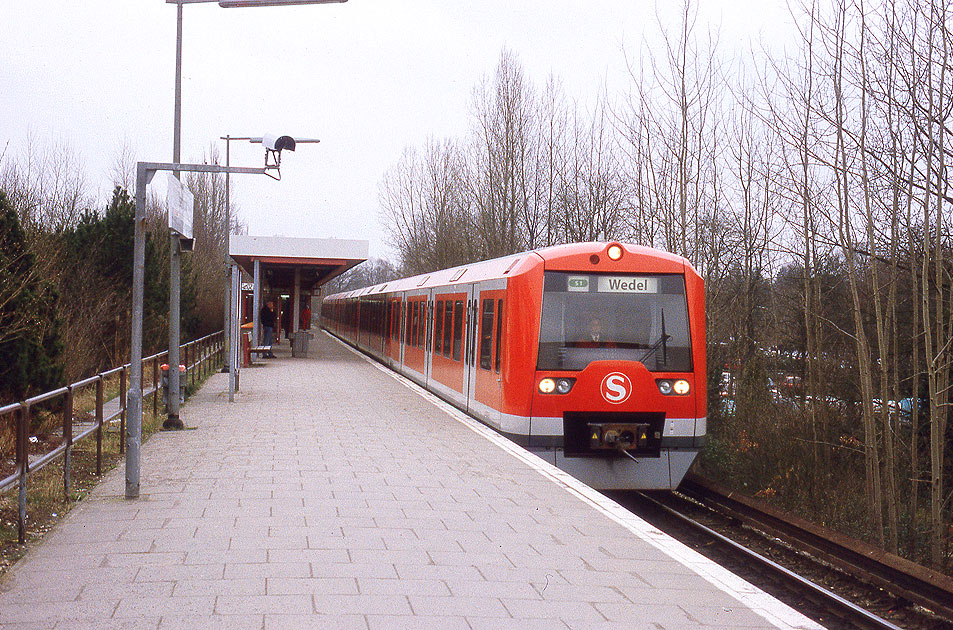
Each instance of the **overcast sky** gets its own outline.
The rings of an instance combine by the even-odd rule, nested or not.
[[[528,79],[541,86],[551,73],[561,79],[569,97],[590,103],[603,85],[612,96],[628,90],[625,54],[635,58],[657,31],[655,0],[350,0],[346,4],[229,9],[210,3],[184,6],[182,161],[201,161],[216,142],[224,159],[224,135],[253,136],[271,133],[321,138],[321,145],[303,145],[283,158],[281,183],[252,174],[232,177],[232,198],[251,235],[369,239],[371,256],[391,256],[378,216],[378,183],[407,146],[422,146],[428,138],[462,137],[469,126],[472,91],[482,78],[493,74],[504,46],[515,52]],[[125,147],[139,161],[171,161],[172,145],[176,7],[161,0],[1,0],[0,13],[0,154],[7,146],[6,160],[20,160],[31,140],[36,151],[64,144],[81,164],[99,207],[107,204],[115,165]],[[700,0],[699,29],[720,28],[722,49],[747,50],[749,38],[777,39],[790,22],[784,0]],[[232,165],[260,166],[264,158],[261,146],[232,141]]]

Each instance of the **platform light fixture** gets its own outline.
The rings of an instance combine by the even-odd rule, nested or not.
[[[181,160],[181,105],[182,81],[183,5],[192,4],[217,2],[221,7],[232,8],[262,6],[284,6],[314,4],[330,4],[343,3],[348,0],[166,0],[167,4],[177,4],[176,33],[176,50],[173,133],[173,164],[179,164]],[[183,239],[172,233],[170,240],[169,351],[169,364],[179,365],[180,323],[180,290],[181,256],[183,249]],[[180,429],[185,426],[179,417],[179,408],[178,397],[173,396],[168,411],[168,417],[163,423],[163,428]],[[279,173],[277,177],[267,173],[275,179],[280,179],[278,158],[281,152],[275,152],[275,164],[269,165],[266,157],[266,171],[275,170]],[[170,369],[170,387],[176,392],[179,386],[178,372]],[[179,179],[179,171],[175,170],[173,175]]]
[[[261,7],[268,6],[281,6],[294,5],[317,4],[323,4],[344,3],[349,0],[219,0],[219,6],[225,8]]]

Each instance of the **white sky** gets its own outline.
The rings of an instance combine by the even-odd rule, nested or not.
[[[656,0],[350,0],[346,4],[230,9],[211,3],[184,6],[182,161],[201,161],[214,141],[225,155],[223,135],[254,136],[270,133],[321,138],[321,145],[305,145],[283,156],[282,182],[251,175],[232,176],[232,198],[251,235],[369,239],[371,256],[391,257],[378,216],[378,183],[407,146],[422,146],[427,139],[463,136],[469,124],[472,92],[483,76],[492,76],[504,45],[515,52],[528,79],[541,86],[550,73],[561,79],[568,95],[585,104],[605,85],[612,97],[629,88],[623,49],[637,57],[644,37],[656,34]],[[160,0],[1,0],[0,11],[0,154],[9,141],[6,160],[23,156],[30,137],[37,151],[64,143],[80,162],[101,208],[109,201],[113,167],[125,146],[138,161],[171,162],[176,8]],[[747,49],[747,42],[766,33],[772,41],[788,29],[789,16],[783,0],[700,0],[699,28],[720,27],[722,49]],[[231,165],[261,166],[264,152],[259,145],[232,141]]]

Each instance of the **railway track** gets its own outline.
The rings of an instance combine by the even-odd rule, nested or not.
[[[938,630],[953,630],[953,579],[759,504],[721,491],[717,486],[696,477],[689,477],[675,493],[618,493],[613,497],[647,520],[829,628],[850,628]]]

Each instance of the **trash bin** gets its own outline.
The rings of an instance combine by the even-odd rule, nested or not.
[[[300,330],[291,334],[292,340],[292,357],[307,357],[309,350],[309,343],[312,336],[311,332]]]
[[[169,364],[163,364],[160,366],[161,372],[161,381],[163,393],[163,402],[167,407],[169,403],[168,393],[169,389]],[[186,381],[185,372],[186,370],[185,365],[179,365],[179,400],[180,404],[185,403],[185,385]]]

